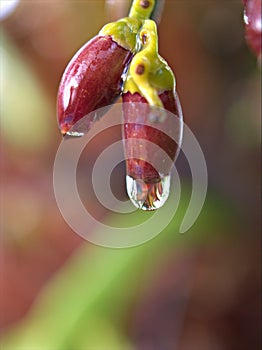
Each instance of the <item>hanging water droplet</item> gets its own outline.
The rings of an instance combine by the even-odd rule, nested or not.
[[[67,136],[76,137],[80,137],[84,136],[84,132],[70,131],[69,131],[64,134]]]
[[[148,211],[157,209],[163,206],[167,199],[169,195],[170,187],[170,175],[164,176],[160,176],[160,181],[152,183],[147,183],[140,179],[135,179],[127,175],[126,178],[126,186],[128,195],[131,201],[137,208]]]

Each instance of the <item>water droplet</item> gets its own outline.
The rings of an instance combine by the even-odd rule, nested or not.
[[[71,131],[67,131],[65,134],[65,136],[76,137],[80,137],[84,136],[84,132]]]
[[[159,107],[157,111],[152,110],[149,114],[148,117],[148,121],[152,123],[162,123],[166,120],[167,116],[164,110],[161,110]]]
[[[96,121],[98,121],[103,113],[108,110],[106,108],[102,108],[101,111],[93,111],[89,113],[88,114],[77,121],[69,128],[69,124],[66,124],[64,128],[67,131],[63,134],[72,137],[80,137],[85,135],[92,128]]]
[[[128,195],[131,201],[137,208],[148,211],[157,209],[163,206],[169,195],[170,187],[170,175],[164,176],[160,176],[161,181],[152,183],[147,183],[140,179],[135,179],[127,175],[126,178],[126,186]]]

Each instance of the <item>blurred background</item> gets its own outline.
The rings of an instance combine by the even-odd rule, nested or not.
[[[87,349],[196,350],[223,350],[260,349],[260,257],[261,251],[260,228],[260,161],[261,71],[253,54],[248,48],[244,38],[242,1],[190,0],[184,1],[166,0],[159,25],[159,38],[160,52],[175,72],[178,90],[185,120],[198,139],[206,159],[209,177],[208,196],[202,212],[194,226],[183,235],[177,233],[190,193],[190,169],[182,153],[179,157],[177,167],[182,184],[182,197],[178,214],[157,238],[139,247],[119,250],[95,246],[83,240],[66,225],[55,202],[52,184],[52,170],[55,155],[61,139],[56,120],[56,94],[61,76],[69,60],[84,43],[95,35],[105,23],[127,15],[130,2],[111,0],[58,0],[54,1],[28,0],[13,1],[3,0],[1,4],[1,141],[1,232],[0,319],[1,349],[83,350]],[[101,222],[110,222],[116,226],[134,225],[134,216],[113,214],[98,203],[89,183],[93,163],[102,150],[120,136],[120,130],[114,130],[96,138],[84,152],[77,178],[84,189],[81,195],[84,203]],[[118,198],[126,199],[124,165],[120,164],[111,178],[112,189]],[[140,221],[143,215],[138,212],[134,215]]]

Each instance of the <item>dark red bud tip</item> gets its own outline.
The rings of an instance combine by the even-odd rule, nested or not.
[[[259,59],[261,56],[261,39],[262,35],[261,34],[262,30],[261,9],[261,0],[247,0],[244,2],[245,8],[244,18],[245,22],[245,32],[246,40],[249,46]]]
[[[133,53],[118,45],[110,36],[97,36],[84,45],[76,54],[69,63],[62,77],[58,92],[57,103],[57,110],[59,126],[62,134],[67,133],[72,126],[79,120],[88,115],[90,120],[87,119],[87,125],[85,125],[85,131],[91,126],[96,113],[90,113],[99,108],[113,104],[120,94],[122,85],[122,74]],[[76,135],[80,130],[76,130],[73,131]]]

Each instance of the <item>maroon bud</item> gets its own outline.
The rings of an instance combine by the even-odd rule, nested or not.
[[[244,2],[245,10],[244,14],[245,28],[245,33],[247,42],[250,47],[259,59],[260,57],[261,59],[261,33],[262,29],[261,18],[261,0],[245,0]]]
[[[131,190],[127,186],[128,193],[134,204],[142,209],[148,210],[152,210],[160,207],[167,198],[169,191],[169,181],[166,187],[162,179],[170,179],[170,172],[176,157],[178,153],[181,142],[183,125],[181,108],[177,97],[171,89],[160,94],[159,95],[165,110],[161,109],[157,108],[154,113],[154,108],[150,107],[145,98],[138,93],[131,94],[130,92],[123,94],[124,128],[123,133],[126,158],[127,178],[132,179]],[[172,112],[165,115],[165,111]],[[162,198],[164,194],[166,198]],[[166,192],[168,187],[168,194]]]
[[[57,110],[59,126],[61,130],[62,134],[66,134],[73,125],[82,118],[98,108],[107,106],[113,104],[120,94],[122,86],[122,75],[124,70],[132,55],[130,51],[125,49],[118,44],[109,36],[96,36],[84,45],[75,55],[69,63],[62,77],[58,92],[57,103]],[[84,125],[84,129],[88,130],[97,116],[93,112],[85,122],[88,125]],[[82,131],[76,128],[72,130],[77,133]]]

